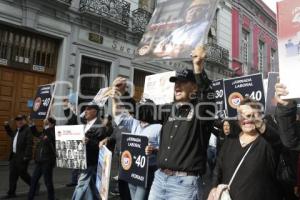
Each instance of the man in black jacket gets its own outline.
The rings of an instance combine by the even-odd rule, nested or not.
[[[96,116],[98,116],[99,108],[96,104],[90,102],[85,108],[85,126],[84,130],[85,134],[85,138],[83,139],[86,149],[87,169],[82,171],[79,177],[78,183],[73,194],[72,200],[91,199],[95,200],[99,199],[99,193],[96,187],[96,177],[98,161],[98,156],[99,150],[98,143],[106,137],[106,128],[102,124],[101,120]]]
[[[54,118],[48,117],[50,118],[44,120],[44,127],[43,132],[39,132],[34,124],[31,124],[30,129],[31,127],[32,134],[39,139],[39,140],[36,146],[35,153],[35,159],[36,165],[32,177],[30,190],[28,196],[28,200],[33,200],[35,194],[39,187],[38,183],[41,176],[43,175],[48,194],[48,200],[54,200],[55,198],[54,192],[53,177],[53,169],[55,166],[56,155],[55,146],[55,126],[56,122]]]
[[[29,162],[32,157],[32,134],[30,129],[27,124],[26,120],[26,116],[22,115],[18,115],[15,119],[17,128],[14,132],[6,121],[5,124],[5,129],[7,133],[11,138],[11,148],[9,168],[9,190],[6,196],[2,198],[5,199],[16,197],[16,193],[17,181],[20,176],[26,184],[30,186],[31,178],[27,171]]]

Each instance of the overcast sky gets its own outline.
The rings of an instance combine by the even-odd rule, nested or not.
[[[281,1],[279,0],[263,0],[276,14],[276,2]]]

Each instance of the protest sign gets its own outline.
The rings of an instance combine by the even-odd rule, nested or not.
[[[226,98],[227,110],[227,116],[230,117],[236,117],[237,113],[236,109],[245,97],[249,97],[259,102],[264,106],[265,104],[265,100],[263,82],[262,74],[256,74],[252,75],[240,77],[224,80],[224,85]]]
[[[171,59],[191,59],[190,55],[193,49],[198,45],[202,45],[206,43],[208,32],[210,28],[217,6],[219,0],[187,0],[183,1],[165,0],[158,3],[146,30],[141,40],[136,53],[136,60],[150,61],[154,60]]]
[[[97,169],[96,186],[97,188],[100,196],[102,200],[107,200],[108,198],[109,190],[110,174],[111,170],[112,152],[108,150],[106,146],[101,146],[103,147],[99,150],[98,165]]]
[[[279,73],[274,72],[270,72],[268,75],[268,83],[267,88],[266,99],[265,114],[275,114],[275,110],[277,105],[277,102],[275,98],[275,86],[278,81]]]
[[[42,85],[38,87],[35,99],[34,100],[32,108],[32,112],[30,116],[32,120],[33,119],[44,119],[48,117],[49,112],[52,102],[55,86],[54,84],[49,84],[45,85]]]
[[[149,160],[145,153],[145,149],[148,144],[148,138],[144,136],[140,136],[131,134],[124,134],[123,132],[122,136],[121,147],[121,165],[119,174],[119,178],[133,185],[138,186],[146,187],[147,183],[148,164],[148,160]]]
[[[84,132],[84,125],[74,125],[70,126],[55,126],[56,148],[56,153],[57,157],[56,159],[57,167],[65,168],[78,169],[86,169],[87,165],[86,156],[86,150],[85,146],[82,141],[85,135]]]
[[[94,102],[100,107],[104,107],[109,97],[109,94],[111,90],[111,88],[107,87],[105,88],[103,88],[99,90],[99,91],[94,98],[93,101]]]
[[[300,75],[300,12],[300,0],[284,0],[277,3],[277,11],[278,33],[278,42],[279,60],[280,82],[287,86],[289,93],[288,95],[281,98],[288,99],[300,98],[300,90],[295,86],[300,84],[299,73]]]
[[[176,71],[172,71],[170,72],[160,73],[158,74],[146,76],[145,81],[143,98],[151,99],[155,104],[160,105],[161,105],[174,102],[174,90],[175,84],[169,81],[170,77],[176,75]]]
[[[226,109],[225,104],[226,103],[225,100],[224,86],[224,82],[221,78],[221,80],[216,80],[212,82],[212,86],[215,96],[215,101],[217,105],[218,110],[217,111],[217,115],[222,118],[226,116],[223,115],[225,115],[224,110]]]

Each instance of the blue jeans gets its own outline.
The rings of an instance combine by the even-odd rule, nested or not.
[[[96,187],[96,180],[97,166],[91,166],[93,167],[88,167],[87,169],[82,171],[79,177],[77,186],[76,187],[72,197],[72,200],[98,200],[99,198],[99,193]]]
[[[211,175],[213,174],[213,171],[215,167],[216,163],[217,151],[216,147],[210,146],[207,149],[207,160],[209,167]]]
[[[135,186],[131,184],[128,184],[130,192],[131,198],[133,200],[144,200],[146,195],[146,189],[143,187],[139,186]]]
[[[149,200],[202,200],[202,185],[201,178],[197,176],[171,176],[167,175],[158,169],[155,173],[155,176],[154,181],[152,185],[149,197]]]

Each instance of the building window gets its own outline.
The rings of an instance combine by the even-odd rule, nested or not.
[[[137,102],[140,101],[141,98],[143,94],[144,87],[145,81],[145,77],[152,74],[152,73],[136,69],[134,71],[134,80],[133,82],[135,87],[135,91],[134,98]]]
[[[259,41],[259,45],[258,58],[258,62],[259,72],[264,73],[264,64],[265,60],[264,59],[265,43],[261,41]]]
[[[276,71],[276,50],[272,49],[271,50],[271,59],[270,64],[271,62],[271,71],[274,72]]]
[[[22,68],[31,69],[33,65],[36,65],[44,67],[46,72],[54,74],[56,69],[58,56],[59,41],[54,39],[23,30],[9,27],[1,25],[0,32],[0,58],[7,60],[8,64],[9,65]]]
[[[80,93],[85,96],[95,96],[101,88],[107,87],[109,83],[110,73],[110,67],[111,63],[105,61],[99,60],[96,59],[83,56],[82,58],[81,67],[81,75],[86,75],[86,77],[82,77],[80,83]],[[92,100],[92,98],[80,98],[78,103],[84,102],[88,102]],[[96,77],[95,76],[95,75],[100,75]]]
[[[246,31],[246,30],[243,30],[242,33],[242,56],[243,66],[244,66],[243,68],[244,74],[248,74],[249,56],[249,43],[250,45],[249,37],[250,39],[249,34],[250,33]]]

